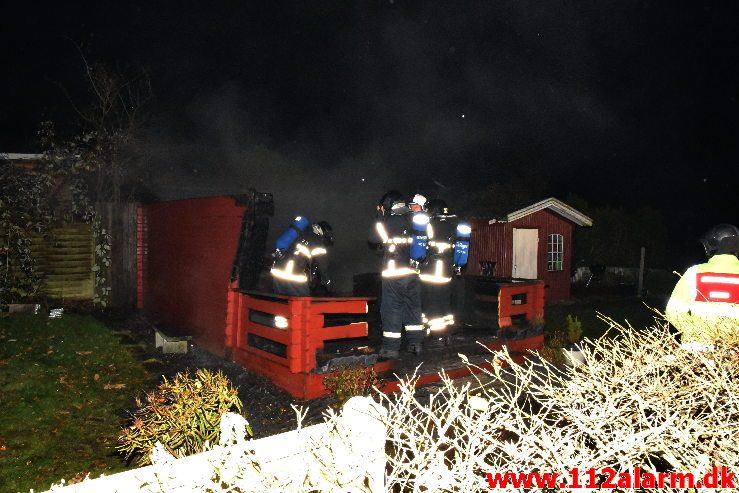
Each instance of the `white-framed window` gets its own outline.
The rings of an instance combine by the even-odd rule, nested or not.
[[[547,271],[562,271],[564,267],[564,248],[563,235],[559,234],[551,234],[548,236],[547,251]]]

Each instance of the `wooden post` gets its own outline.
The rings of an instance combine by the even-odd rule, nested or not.
[[[111,236],[110,264],[107,268],[106,277],[111,288],[109,306],[127,311],[133,309],[137,303],[137,226],[136,205],[131,203],[100,202],[95,205],[103,226]]]
[[[641,247],[640,252],[640,260],[638,277],[637,290],[637,297],[642,298],[643,286],[644,273],[645,257],[645,247]]]

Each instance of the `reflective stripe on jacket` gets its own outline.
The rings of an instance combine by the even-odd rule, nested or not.
[[[450,282],[453,276],[453,246],[457,223],[457,217],[453,215],[448,216],[434,216],[431,218],[428,230],[429,238],[428,256],[422,264],[420,268],[420,277],[423,282],[430,283],[446,283]]]
[[[676,285],[668,302],[665,312],[666,319],[680,332],[683,345],[692,343],[712,345],[719,339],[728,338],[739,338],[739,259],[732,254],[715,255],[706,263],[690,267],[680,279]]]
[[[309,282],[311,264],[321,258],[321,264],[323,264],[322,257],[326,257],[327,249],[321,244],[319,239],[315,238],[308,234],[304,238],[296,242],[293,246],[292,252],[274,263],[269,273],[275,277],[290,282],[301,283],[305,283]],[[322,270],[326,271],[324,265]],[[324,276],[326,272],[321,272]]]
[[[379,219],[374,225],[370,233],[369,242],[382,247],[382,276],[386,278],[394,278],[417,274],[417,270],[411,266],[410,253],[410,247],[412,243],[412,229],[411,225],[412,217],[409,210],[404,209],[398,213],[394,213]]]

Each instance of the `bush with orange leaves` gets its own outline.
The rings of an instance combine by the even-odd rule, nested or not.
[[[177,457],[182,457],[203,451],[207,444],[217,443],[220,432],[220,418],[226,411],[242,413],[242,403],[238,396],[238,392],[221,372],[213,373],[204,369],[198,369],[192,378],[188,372],[176,374],[171,381],[166,379],[153,391],[145,395],[144,399],[136,398],[137,409],[131,412],[130,423],[122,429],[116,449],[129,461],[133,461],[138,465],[145,465],[151,463],[150,454],[157,442],[161,442],[168,452]],[[251,429],[247,428],[248,432],[251,436]]]

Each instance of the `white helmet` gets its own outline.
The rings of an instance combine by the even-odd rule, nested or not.
[[[411,200],[410,199],[410,204],[416,204],[424,208],[427,201],[426,197],[420,194],[415,194]]]

